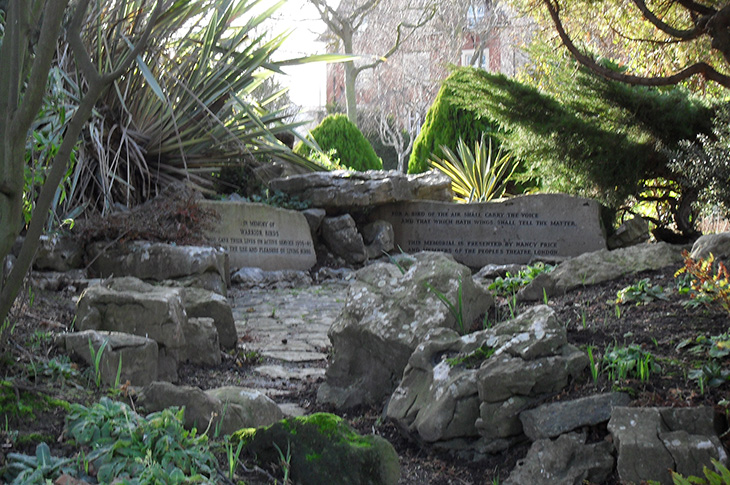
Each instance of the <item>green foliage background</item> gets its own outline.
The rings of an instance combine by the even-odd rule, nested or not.
[[[383,168],[382,162],[369,142],[356,126],[343,114],[334,114],[326,116],[321,123],[311,131],[311,135],[323,151],[336,150],[335,157],[339,159],[340,164],[358,171],[379,170]],[[307,157],[311,155],[312,149],[301,142],[295,148],[294,153]]]

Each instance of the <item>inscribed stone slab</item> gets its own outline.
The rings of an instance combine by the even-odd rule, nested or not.
[[[461,204],[425,201],[389,204],[375,211],[371,218],[389,221],[393,226],[396,246],[408,253],[423,251],[438,251],[452,254],[457,261],[472,267],[479,267],[489,264],[529,263],[533,259],[558,260],[606,248],[605,236],[600,221],[600,205],[593,200],[558,194],[539,194],[512,198],[499,202]]]
[[[288,269],[307,270],[315,264],[316,260],[310,229],[305,217],[300,212],[277,208],[262,204],[230,201],[199,201],[202,207],[216,212],[219,217],[211,230],[207,231],[206,235],[211,243],[222,247],[228,252],[231,268],[257,267],[267,271]]]

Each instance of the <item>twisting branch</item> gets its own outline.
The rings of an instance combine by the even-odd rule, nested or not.
[[[705,33],[705,27],[708,20],[708,16],[704,15],[695,23],[695,28],[684,30],[677,29],[669,25],[657,17],[647,6],[644,0],[633,0],[633,2],[641,12],[644,17],[657,28],[662,31],[673,37],[684,40],[692,40],[697,38],[701,35]]]
[[[542,0],[548,10],[561,40],[576,60],[596,73],[606,78],[629,84],[651,86],[661,86],[674,85],[695,75],[700,75],[725,87],[730,88],[730,76],[721,73],[706,62],[697,62],[674,74],[667,76],[648,77],[624,74],[609,69],[601,65],[578,49],[566,32],[561,21],[559,4],[553,0]]]

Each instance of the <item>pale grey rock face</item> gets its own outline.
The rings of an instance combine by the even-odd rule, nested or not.
[[[183,331],[185,335],[185,347],[182,353],[183,359],[188,362],[195,364],[207,366],[213,366],[221,363],[221,356],[218,335],[213,319],[205,317],[192,317],[186,319],[183,325]]]
[[[671,483],[672,479],[669,470],[674,470],[685,476],[703,476],[702,471],[704,466],[713,469],[710,459],[715,459],[727,466],[728,457],[716,433],[716,416],[714,410],[709,407],[677,408],[643,408],[615,407],[608,425],[618,452],[617,469],[621,481],[638,483],[647,480],[657,480],[663,483]]]
[[[614,466],[614,459],[611,453],[613,448],[611,444],[605,441],[593,444],[585,444],[585,437],[576,433],[562,435],[555,440],[543,439],[534,442],[525,458],[521,460],[505,481],[504,485],[552,485],[556,484],[575,485],[580,485],[584,483],[604,483],[613,470]]]
[[[206,393],[222,402],[224,406],[231,404],[238,406],[234,412],[237,413],[236,420],[240,423],[239,428],[260,427],[270,425],[284,418],[284,414],[278,405],[271,399],[258,390],[232,386],[208,390]]]
[[[114,386],[119,372],[119,383],[123,384],[127,382],[135,386],[143,386],[158,379],[158,346],[154,340],[139,336],[116,332],[88,330],[61,335],[63,346],[69,354],[79,357],[87,364],[93,367],[95,363],[95,357],[100,355],[99,368],[101,375],[101,381],[108,386]],[[90,343],[94,350],[94,356],[91,355]],[[119,366],[121,361],[121,371]]]
[[[392,225],[386,221],[379,220],[370,223],[362,229],[362,234],[363,240],[366,246],[366,251],[368,259],[376,259],[380,257],[385,253],[392,251],[394,248],[394,234]]]
[[[410,358],[401,383],[390,399],[387,414],[407,430],[417,434],[420,439],[429,442],[443,442],[457,438],[468,439],[482,438],[480,446],[491,447],[521,434],[522,430],[519,415],[524,408],[549,393],[558,391],[566,386],[569,378],[578,375],[588,362],[585,355],[567,343],[565,328],[556,320],[553,310],[546,306],[540,306],[529,310],[515,319],[497,325],[493,328],[461,336],[452,330],[437,328],[427,333]]]
[[[246,289],[256,288],[265,289],[294,288],[308,287],[313,283],[312,278],[307,271],[289,270],[285,270],[265,271],[259,268],[253,267],[244,267],[232,274],[232,283]]]
[[[328,248],[334,255],[342,258],[347,262],[351,264],[358,264],[364,262],[367,258],[366,250],[362,236],[358,231],[354,219],[348,214],[335,217],[328,217],[323,220],[321,234],[324,242]]]
[[[518,298],[524,301],[542,300],[544,292],[549,296],[565,293],[573,289],[588,285],[597,284],[624,276],[650,270],[656,270],[669,266],[676,266],[682,263],[682,247],[661,242],[638,245],[611,251],[603,250],[584,254],[565,261],[549,274],[541,275],[519,292]]]
[[[44,235],[40,237],[38,249],[33,264],[34,268],[38,270],[63,271],[67,271],[83,267],[83,250],[72,237],[58,236],[59,235],[49,236]]]
[[[458,329],[456,319],[428,286],[442,293],[450,301],[455,302],[461,285],[464,315],[463,320],[467,327],[493,305],[493,298],[484,288],[473,282],[469,268],[455,262],[452,257],[439,253],[419,253],[414,256],[415,262],[408,270],[386,263],[376,263],[357,271],[355,282],[351,283],[345,308],[328,333],[333,346],[333,361],[328,369],[326,382],[319,389],[318,400],[345,408],[365,403],[374,404],[382,402],[399,384],[410,355],[430,329],[441,327]]]
[[[691,250],[690,255],[695,260],[702,258],[705,259],[712,253],[717,260],[721,260],[726,262],[730,260],[730,232],[726,232],[724,233],[703,235],[695,242]]]
[[[210,290],[224,294],[229,278],[227,260],[225,252],[211,247],[181,246],[143,241],[134,241],[124,244],[118,244],[108,247],[108,243],[96,243],[89,248],[90,269],[100,277],[112,277],[131,276],[144,280],[162,281],[173,279],[182,279],[194,276],[201,277],[210,273],[216,277],[212,280],[205,278],[199,280],[214,285]]]
[[[199,288],[189,287],[182,290],[184,307],[188,318],[203,317],[208,317],[212,318],[217,332],[220,345],[223,349],[230,349],[235,348],[237,341],[237,335],[231,306],[227,299],[221,295],[214,292]]]
[[[441,172],[433,171],[420,174],[408,175],[395,171],[384,171],[380,170],[361,172],[339,170],[327,172],[316,172],[275,179],[270,182],[270,189],[278,190],[311,202],[312,206],[326,209],[330,208],[340,210],[363,209],[394,202],[414,200],[418,199],[448,201],[452,200],[451,180]]]

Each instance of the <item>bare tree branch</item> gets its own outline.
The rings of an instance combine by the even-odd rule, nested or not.
[[[669,25],[657,17],[647,6],[644,0],[633,0],[633,2],[641,12],[643,16],[657,28],[671,36],[683,40],[692,40],[697,38],[701,35],[705,33],[705,28],[708,18],[704,16],[696,23],[694,28],[685,30],[677,29]]]

